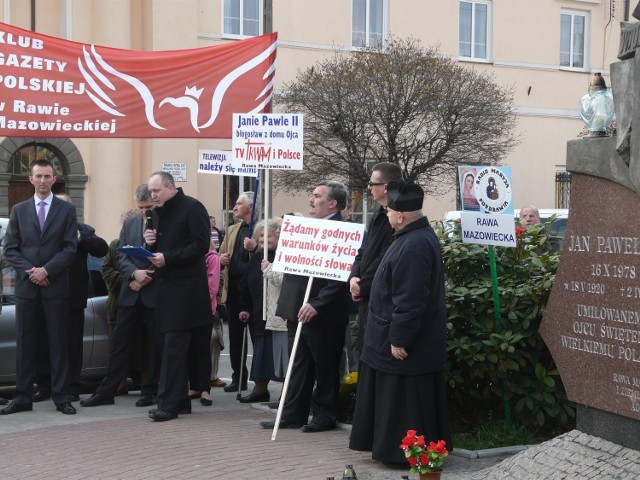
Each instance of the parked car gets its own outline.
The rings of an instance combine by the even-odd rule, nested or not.
[[[89,257],[88,264],[90,275],[89,297],[85,311],[82,380],[94,380],[102,378],[106,373],[106,367],[108,359],[108,330],[106,316],[106,289],[100,271],[102,260]],[[6,267],[3,271],[3,287],[2,310],[0,317],[0,386],[15,385],[16,355],[16,325],[14,297],[15,277],[15,270],[11,267]]]

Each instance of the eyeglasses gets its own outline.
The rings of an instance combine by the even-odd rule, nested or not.
[[[369,187],[378,186],[386,185],[386,183],[384,182],[373,182],[369,181],[368,184]]]

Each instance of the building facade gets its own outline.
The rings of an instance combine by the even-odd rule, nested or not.
[[[592,73],[601,72],[609,85],[609,64],[616,61],[620,32],[619,22],[627,19],[634,6],[625,0],[396,0],[0,0],[2,21],[26,29],[79,42],[133,50],[166,50],[195,48],[229,42],[271,31],[278,32],[276,92],[284,82],[294,79],[297,72],[341,48],[348,50],[381,43],[390,35],[418,38],[424,46],[438,45],[441,51],[468,67],[490,72],[499,84],[513,88],[521,142],[502,163],[512,168],[514,198],[517,206],[530,202],[541,207],[555,207],[555,173],[564,171],[567,140],[577,137],[582,128],[577,106],[580,97],[586,93]],[[114,238],[118,234],[120,213],[131,207],[133,189],[164,163],[186,163],[186,181],[179,184],[189,194],[201,199],[212,215],[223,218],[223,209],[233,205],[237,192],[252,187],[251,179],[197,174],[198,149],[231,149],[231,140],[189,139],[45,139],[10,137],[0,139],[0,217],[6,216],[15,202],[30,195],[25,166],[31,158],[46,156],[54,159],[62,183],[56,187],[71,194],[84,221],[94,225],[104,238]],[[272,212],[277,216],[293,210],[307,212],[307,196],[274,192]],[[456,209],[454,181],[450,194],[426,200],[425,210],[431,219],[441,218],[444,211]]]

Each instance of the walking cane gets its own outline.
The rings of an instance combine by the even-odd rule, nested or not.
[[[236,399],[240,400],[242,395],[241,394],[243,377],[243,373],[245,361],[244,360],[246,351],[247,335],[247,328],[248,326],[247,323],[244,324],[243,339],[241,358],[241,363],[239,375],[238,387],[238,391]]]

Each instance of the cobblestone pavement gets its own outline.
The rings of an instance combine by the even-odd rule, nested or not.
[[[206,407],[193,400],[193,413],[165,423],[153,422],[147,418],[147,408],[135,407],[136,395],[116,397],[115,405],[95,407],[80,407],[76,402],[77,414],[68,416],[55,411],[55,407],[51,400],[34,404],[34,411],[0,417],[0,479],[66,479],[71,480],[144,479],[202,479],[206,478],[283,480],[341,478],[346,465],[352,464],[360,480],[399,480],[409,470],[393,470],[371,459],[369,453],[352,451],[347,448],[350,430],[344,428],[313,434],[284,429],[279,430],[276,441],[271,441],[271,431],[259,428],[259,421],[275,419],[275,411],[265,407],[257,408],[236,402],[236,395],[214,387],[212,391],[213,406]],[[468,459],[450,455],[443,480],[470,478],[466,475],[497,463],[500,458]],[[272,398],[277,398],[279,392],[272,390]]]
[[[260,420],[275,419],[275,411],[237,403],[235,394],[212,388],[213,407],[205,407],[193,400],[193,413],[169,422],[159,423],[147,419],[147,408],[135,407],[136,394],[116,398],[116,405],[86,408],[77,405],[78,415],[67,416],[57,413],[51,401],[34,404],[34,411],[0,417],[0,479],[49,479],[90,480],[125,479],[142,480],[210,478],[284,480],[341,478],[346,464],[353,464],[359,480],[399,480],[408,470],[393,470],[371,459],[369,453],[352,451],[347,448],[350,430],[346,428],[314,434],[304,433],[298,430],[279,430],[276,441],[271,441],[271,431],[259,428]],[[582,478],[615,479],[640,478],[640,459],[636,452],[599,439],[575,431],[512,456],[508,451],[498,451],[498,455],[472,459],[454,455],[448,456],[442,480],[514,479],[578,479]],[[279,393],[272,390],[273,399]]]

